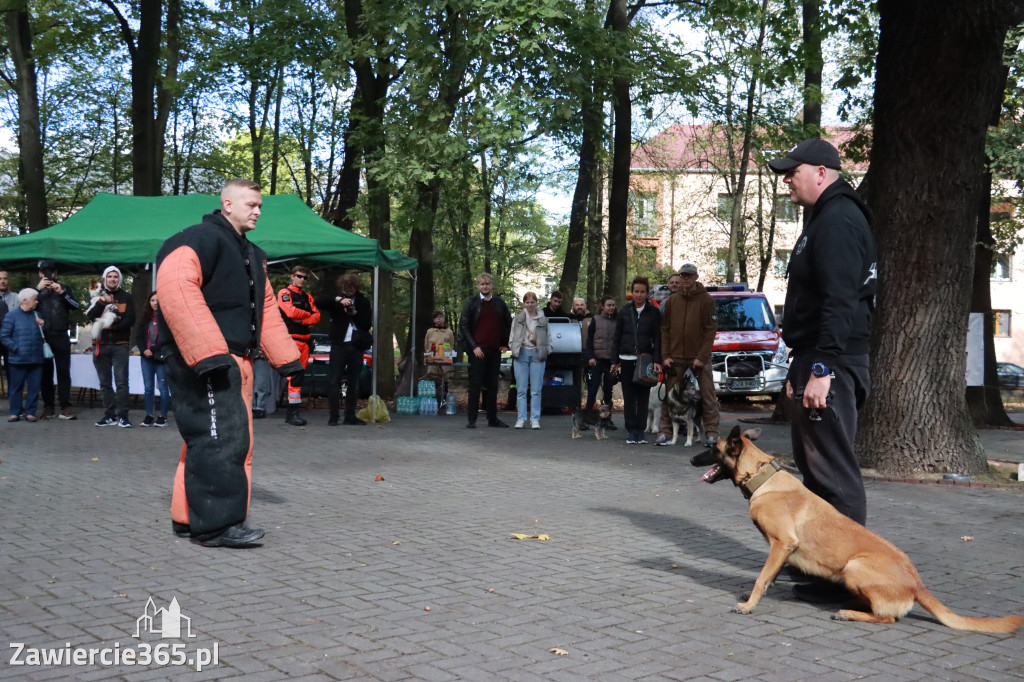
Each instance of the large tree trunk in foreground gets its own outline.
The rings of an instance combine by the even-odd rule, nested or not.
[[[868,175],[869,203],[877,210],[873,228],[878,240],[880,285],[872,346],[872,397],[861,416],[857,446],[862,464],[890,474],[925,472],[981,473],[987,461],[968,414],[965,398],[965,345],[974,266],[977,202],[985,169],[985,137],[992,110],[1002,96],[1001,65],[1004,36],[1021,14],[1019,3],[993,0],[966,3],[950,0],[882,0],[875,96],[875,128]]]

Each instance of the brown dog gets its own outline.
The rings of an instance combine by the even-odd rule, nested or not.
[[[751,613],[785,563],[789,563],[804,573],[843,584],[859,600],[868,606],[870,611],[843,609],[832,617],[836,619],[878,623],[892,623],[909,612],[915,602],[930,612],[943,624],[954,629],[993,633],[1011,633],[1024,624],[1024,617],[1013,615],[1000,618],[976,618],[959,616],[940,603],[926,588],[909,557],[890,542],[836,511],[831,505],[812,493],[795,477],[779,469],[773,458],[756,447],[750,440],[759,432],[742,432],[735,426],[728,437],[719,439],[716,446],[691,458],[691,465],[713,467],[701,479],[710,484],[729,477],[750,501],[749,515],[769,544],[769,554],[748,600],[735,606],[735,611],[745,614]]]

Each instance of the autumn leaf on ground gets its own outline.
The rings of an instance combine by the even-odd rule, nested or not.
[[[552,653],[559,656],[567,656],[568,652],[563,649],[557,647],[549,649],[549,653]]]
[[[966,535],[961,537],[961,540],[967,542],[974,540],[973,536]]]
[[[550,540],[550,535],[546,534],[532,535],[523,534],[519,533],[510,533],[513,538],[518,540],[533,539],[544,541]]]
[[[387,479],[381,475],[377,475],[375,478],[375,482],[385,481]]]

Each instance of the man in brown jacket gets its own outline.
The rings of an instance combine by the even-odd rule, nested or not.
[[[679,274],[682,281],[678,291],[674,293],[661,305],[661,348],[663,356],[662,367],[666,369],[666,382],[672,387],[681,385],[687,369],[691,369],[697,378],[702,400],[702,419],[706,444],[717,441],[719,424],[719,406],[714,386],[711,362],[712,347],[717,329],[716,307],[713,299],[698,280],[698,273],[695,265],[688,263],[682,266]],[[655,444],[660,446],[669,445],[673,431],[669,409],[663,409],[659,426],[660,433]]]

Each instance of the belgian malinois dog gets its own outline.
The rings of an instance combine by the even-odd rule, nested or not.
[[[1024,624],[1024,616],[1013,615],[997,618],[963,617],[952,612],[928,591],[909,557],[892,543],[838,512],[829,504],[811,492],[796,478],[780,468],[773,458],[756,447],[751,441],[758,431],[741,432],[738,426],[713,447],[690,459],[693,466],[713,466],[701,479],[710,484],[729,477],[750,501],[749,515],[769,544],[769,554],[748,600],[737,604],[733,610],[743,614],[750,614],[786,562],[805,573],[844,585],[865,610],[841,609],[832,618],[843,620],[891,624],[908,613],[915,602],[927,610],[941,623],[954,629],[992,633],[1011,633]]]

